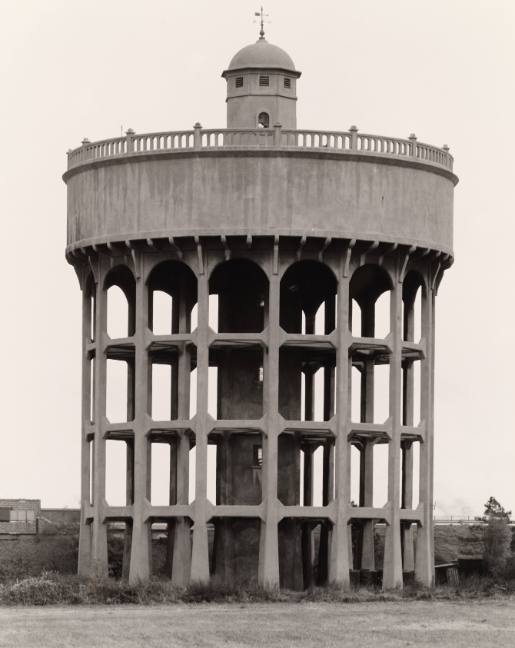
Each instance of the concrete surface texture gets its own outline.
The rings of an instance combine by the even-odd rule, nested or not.
[[[125,523],[124,576],[134,583],[151,575],[152,524],[166,523],[168,541],[168,575],[178,586],[194,581],[251,582],[297,589],[330,582],[349,588],[352,569],[367,578],[375,575],[374,523],[386,522],[382,587],[400,589],[407,574],[430,586],[434,580],[432,510],[434,318],[436,292],[444,271],[452,262],[452,197],[456,180],[448,150],[420,144],[414,135],[406,140],[348,132],[296,131],[296,85],[300,75],[287,53],[261,39],[237,54],[223,74],[227,83],[228,129],[207,130],[196,124],[192,131],[140,135],[128,130],[126,137],[92,143],[86,141],[68,156],[68,259],[77,272],[84,298],[83,326],[82,502],[79,573],[105,575],[108,569],[107,536],[110,523]],[[114,442],[126,444],[126,504],[112,507],[106,500],[106,444]],[[127,376],[126,416],[122,422],[110,421],[106,412],[109,365],[122,362]],[[152,503],[152,452],[158,444],[169,456],[169,498],[165,506]],[[168,418],[154,418],[152,403],[156,366],[168,368],[171,378]],[[125,330],[113,337],[108,330],[111,289],[121,290],[128,306]],[[382,503],[374,501],[374,463],[379,447],[387,445],[388,482]],[[163,295],[172,302],[166,331],[156,330],[155,321]],[[387,414],[380,421],[375,410],[380,389],[386,394]],[[387,303],[386,329],[379,331],[379,304]],[[352,470],[359,481],[358,501],[351,501]],[[190,457],[194,450],[194,489],[189,486]],[[208,542],[208,523],[214,523],[214,543]],[[386,368],[387,384],[381,386],[376,377]],[[359,462],[353,469],[351,452],[358,452]],[[208,483],[208,473],[214,464],[216,477]]]

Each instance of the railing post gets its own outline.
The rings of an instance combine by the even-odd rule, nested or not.
[[[449,147],[447,144],[444,144],[442,148],[444,155],[444,163],[446,167],[451,169],[452,171],[452,165],[450,160]]]
[[[410,156],[413,157],[417,157],[417,139],[416,134],[412,133],[409,135],[410,147]]]
[[[274,147],[278,148],[279,147],[281,146],[282,134],[282,125],[280,124],[274,124]]]
[[[194,149],[196,150],[200,149],[202,145],[201,138],[201,131],[202,127],[200,123],[196,122],[194,125]]]
[[[352,125],[349,129],[350,135],[351,133],[350,140],[350,149],[353,150],[357,150],[357,138],[358,128],[354,125]]]
[[[126,131],[127,145],[127,153],[130,153],[134,151],[134,139],[135,131],[131,128],[130,128]]]
[[[86,158],[86,153],[87,147],[90,143],[90,141],[88,138],[84,138],[81,142],[81,148],[80,157],[81,161],[85,160]]]

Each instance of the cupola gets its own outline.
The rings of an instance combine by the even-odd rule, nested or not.
[[[284,50],[266,41],[262,28],[259,40],[255,43],[244,47],[235,54],[228,67],[221,75],[227,80],[227,128],[241,129],[270,128],[279,123],[286,129],[296,129],[296,83],[301,74],[295,67],[293,60]]]

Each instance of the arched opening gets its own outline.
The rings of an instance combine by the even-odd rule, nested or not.
[[[335,314],[337,282],[333,272],[323,263],[311,260],[295,262],[285,273],[281,281],[280,310],[280,325],[287,333],[326,334],[331,333],[335,326]]]
[[[162,262],[155,266],[147,279],[148,298],[148,324],[154,335],[169,335],[190,333],[192,328],[192,311],[197,299],[197,280],[192,270],[185,263],[170,260]],[[150,402],[152,420],[170,420],[189,417],[191,404],[190,393],[190,377],[195,355],[195,348],[193,344],[177,344],[172,341],[155,340],[150,347],[149,357],[151,364],[151,395]]]
[[[93,275],[89,274],[84,284],[83,293],[83,330],[84,342],[87,344],[95,341],[96,297],[96,286]],[[86,375],[82,387],[84,400],[88,411],[84,413],[89,417],[90,424],[94,424],[95,414],[95,359],[96,349],[90,349],[87,353],[84,362],[86,363],[85,370]]]
[[[222,333],[257,333],[262,331],[264,327],[266,306],[268,297],[268,278],[262,269],[255,263],[247,259],[232,259],[219,264],[212,273],[209,282],[210,297],[218,295],[218,311],[217,332]]]
[[[372,264],[366,264],[357,269],[352,276],[350,283],[350,293],[351,307],[350,311],[352,314],[353,299],[361,309],[361,337],[367,337],[384,338],[390,332],[390,294],[392,287],[392,283],[388,274],[382,267]],[[352,321],[348,324],[352,327]]]
[[[83,328],[86,339],[92,342],[95,340],[95,327],[96,305],[96,285],[92,274],[90,274],[86,280],[83,295],[84,295],[83,322]]]
[[[129,337],[135,334],[135,280],[134,276],[127,266],[119,265],[109,271],[104,282],[104,288],[107,292],[107,334],[112,339]]]
[[[268,113],[266,112],[260,112],[258,116],[257,123],[257,127],[260,128],[269,128],[270,126],[270,118]]]
[[[253,335],[264,331],[268,300],[268,278],[259,265],[249,259],[237,258],[225,261],[216,266],[209,279],[209,327],[222,339],[216,339],[209,349],[208,394],[208,412],[213,418],[223,420],[259,420],[263,413],[263,349]],[[262,499],[261,481],[263,450],[262,433],[245,427],[240,431],[219,429],[210,433],[208,437],[207,478],[207,496],[213,505],[259,505]],[[229,579],[256,578],[259,550],[259,520],[222,517],[213,519],[213,540],[210,552],[210,569],[215,582],[225,582]]]
[[[263,349],[256,340],[249,339],[216,341],[210,348],[209,361],[210,378],[209,383],[209,411],[214,418],[225,419],[259,419],[262,415],[263,381]],[[216,326],[218,334],[245,334],[260,333],[264,330],[268,296],[268,279],[262,269],[255,263],[247,259],[232,259],[219,264],[214,270],[209,281],[210,309],[216,308],[216,321],[211,317],[211,324]]]
[[[424,298],[424,282],[422,277],[418,272],[411,270],[406,275],[403,282],[402,291],[403,319],[403,340],[417,343],[420,342],[421,336],[422,310],[422,302]]]
[[[155,335],[166,335],[180,333],[188,333],[192,331],[191,320],[192,310],[197,301],[197,282],[195,274],[187,265],[179,261],[164,261],[153,268],[148,278],[147,283],[149,294],[149,312],[148,316],[149,327]]]
[[[414,343],[420,343],[422,334],[422,305],[425,298],[425,287],[423,278],[417,271],[411,270],[405,276],[402,288],[402,304],[403,308],[402,319],[402,336],[404,341]],[[412,354],[407,354],[403,361],[402,368],[402,423],[406,426],[418,426],[421,419],[421,366],[422,358],[419,351]]]

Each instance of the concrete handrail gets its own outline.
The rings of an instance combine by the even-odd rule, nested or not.
[[[68,169],[94,161],[160,152],[182,150],[199,151],[226,149],[245,149],[266,148],[280,150],[322,150],[334,153],[368,155],[391,158],[405,158],[412,159],[452,171],[453,159],[447,146],[440,148],[418,142],[416,136],[412,135],[407,139],[403,139],[359,133],[357,127],[351,127],[348,132],[340,131],[289,130],[277,125],[269,129],[204,129],[197,123],[193,130],[137,134],[128,129],[126,136],[93,142],[85,139],[80,147],[68,152]]]

